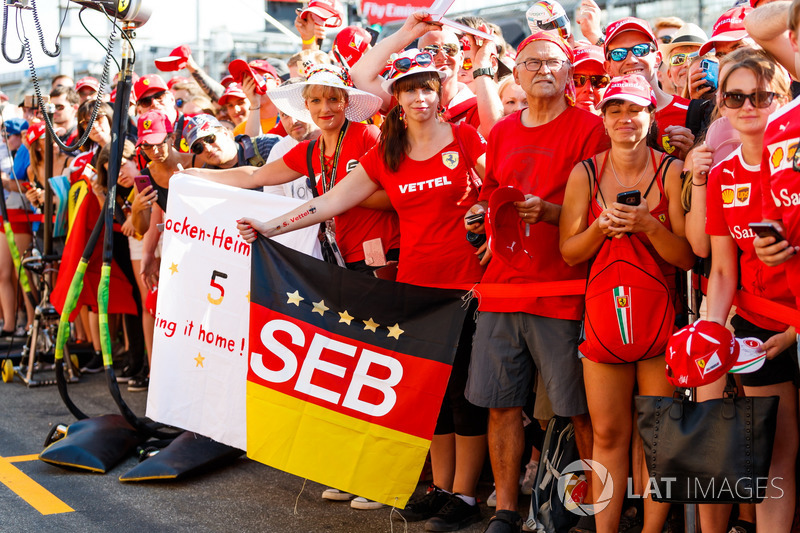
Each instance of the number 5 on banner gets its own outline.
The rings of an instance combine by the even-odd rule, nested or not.
[[[227,279],[227,274],[214,270],[211,277],[210,286],[215,289],[219,290],[219,298],[213,298],[211,293],[207,293],[207,298],[210,303],[214,305],[220,305],[224,297],[224,288],[220,284],[215,281],[218,276],[223,279]]]

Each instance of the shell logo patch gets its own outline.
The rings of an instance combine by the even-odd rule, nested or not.
[[[152,121],[149,119],[148,119],[144,121],[143,124],[144,129],[150,129],[152,125]]]
[[[459,160],[459,153],[454,151],[450,151],[442,153],[442,161],[444,165],[450,169],[455,169],[458,164]]]
[[[729,207],[733,205],[735,193],[734,194],[733,188],[723,188],[721,196],[722,196],[723,206],[725,207]]]
[[[742,184],[723,186],[721,187],[722,193],[723,206],[724,208],[748,206],[750,199],[751,183],[742,183]]]

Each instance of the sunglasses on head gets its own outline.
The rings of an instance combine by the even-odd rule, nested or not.
[[[406,57],[401,57],[395,60],[392,65],[393,69],[397,72],[402,73],[408,72],[414,65],[424,68],[430,66],[433,62],[432,54],[428,52],[420,52],[412,58]]]
[[[205,148],[205,144],[211,144],[215,143],[216,139],[216,134],[212,134],[199,139],[192,144],[191,148],[192,154],[199,155],[203,153]]]
[[[627,58],[629,53],[633,53],[634,57],[643,57],[655,51],[655,45],[652,43],[642,43],[634,46],[625,48],[625,47],[616,48],[609,51],[606,58],[618,62],[623,61]]]
[[[666,35],[659,37],[660,41],[665,44],[668,44],[672,42],[673,37],[669,35]]]
[[[138,103],[143,106],[147,107],[151,106],[154,99],[160,99],[167,91],[161,91],[152,95],[143,97],[138,100]]]
[[[459,52],[459,45],[451,43],[445,43],[441,45],[433,45],[425,46],[423,50],[430,53],[432,57],[439,53],[439,51],[442,51],[448,55],[448,56],[453,57]]]
[[[749,94],[724,92],[722,98],[722,104],[726,107],[732,109],[737,109],[742,107],[747,99],[749,100],[752,106],[756,108],[766,108],[770,106],[777,93],[766,91],[757,91]]]
[[[573,80],[576,87],[583,87],[588,81],[596,89],[601,89],[607,87],[610,82],[610,77],[606,75],[589,75],[577,74],[573,76]]]

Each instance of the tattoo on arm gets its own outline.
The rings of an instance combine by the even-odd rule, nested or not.
[[[213,79],[204,71],[200,69],[191,73],[194,79],[205,93],[215,102],[217,102],[224,92],[224,87]]]

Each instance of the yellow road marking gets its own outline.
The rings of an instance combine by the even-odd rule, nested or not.
[[[25,455],[8,457],[2,458],[6,461],[10,463],[38,460],[40,454],[31,454],[29,455]]]
[[[0,481],[43,515],[73,512],[74,510],[28,476],[11,463],[36,459],[38,455],[27,455],[7,458],[0,457]]]

